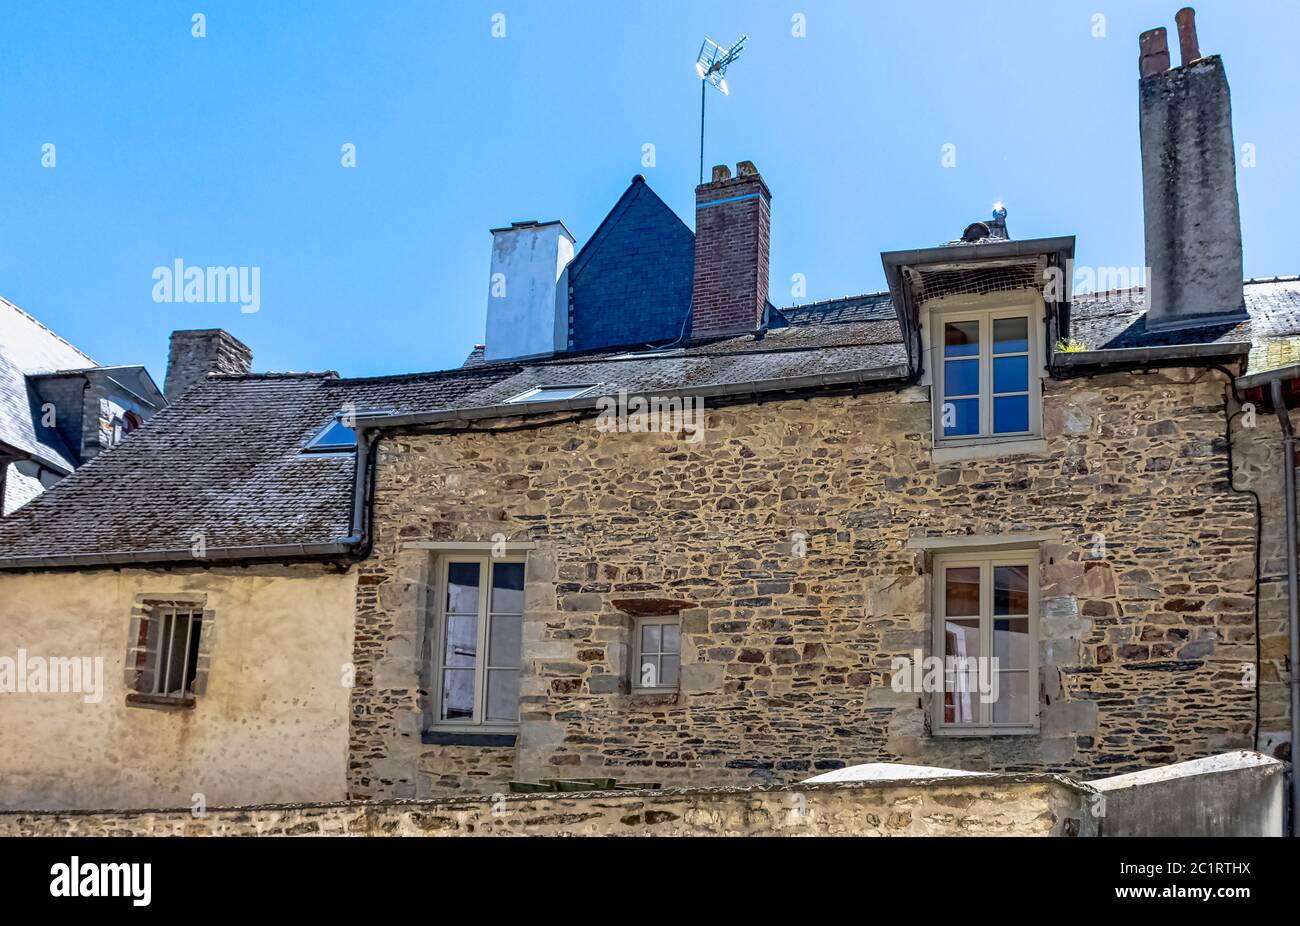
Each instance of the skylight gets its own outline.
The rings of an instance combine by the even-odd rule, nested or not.
[[[553,386],[547,385],[534,387],[506,400],[506,404],[551,401],[570,399],[580,397],[597,388],[592,385],[573,385]]]
[[[355,431],[345,425],[341,418],[335,418],[322,429],[304,448],[304,452],[318,453],[354,451],[357,443]]]

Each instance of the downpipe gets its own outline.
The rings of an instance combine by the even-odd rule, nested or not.
[[[1300,776],[1297,772],[1300,743],[1300,591],[1297,572],[1296,518],[1297,510],[1294,449],[1295,436],[1284,400],[1281,379],[1271,381],[1271,399],[1281,427],[1282,438],[1285,503],[1286,553],[1288,584],[1289,683],[1291,779],[1290,830],[1291,837],[1300,837]]]

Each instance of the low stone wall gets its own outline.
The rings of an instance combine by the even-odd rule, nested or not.
[[[475,797],[412,801],[382,801],[300,805],[270,805],[211,810],[197,818],[187,809],[89,812],[0,812],[0,836],[28,835],[117,836],[140,835],[388,835],[466,836],[483,835],[680,835],[709,836],[832,835],[851,836],[976,835],[1066,836],[1091,835],[1091,819],[1084,812],[1093,791],[1067,779],[1052,775],[995,775],[938,779],[798,785],[749,789],[726,788]]]

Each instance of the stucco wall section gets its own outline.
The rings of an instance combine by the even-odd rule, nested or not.
[[[191,806],[197,793],[209,806],[272,801],[330,801],[344,797],[348,693],[343,666],[351,661],[356,577],[328,567],[302,566],[177,571],[99,570],[70,573],[0,574],[0,655],[15,658],[20,647],[31,656],[103,656],[105,693],[99,703],[87,703],[76,693],[0,693],[0,808],[75,808]],[[211,659],[206,688],[192,710],[159,710],[126,705],[124,670],[132,611],[138,595],[204,594],[216,631],[205,643]]]
[[[424,617],[415,541],[529,540],[521,727],[513,771],[516,778],[610,776],[680,787],[787,782],[859,762],[890,761],[981,770],[1030,770],[1107,775],[1251,745],[1255,696],[1242,667],[1253,663],[1253,502],[1228,488],[1222,376],[1209,370],[1152,372],[1044,382],[1045,452],[941,464],[932,463],[928,389],[711,408],[703,441],[690,443],[672,434],[602,433],[590,421],[496,434],[396,434],[379,443],[374,552],[360,578],[349,792],[354,797],[416,797],[496,787],[505,771],[499,748],[437,755],[420,743],[418,661]],[[926,554],[906,547],[910,537],[1055,531],[1061,539],[1041,547],[1038,733],[1029,736],[935,737],[920,699],[890,688],[892,658],[930,647],[929,565]],[[685,596],[700,606],[683,613],[682,686],[673,696],[642,698],[625,692],[628,619],[611,601],[627,595]],[[795,535],[805,538],[806,556],[794,553]]]

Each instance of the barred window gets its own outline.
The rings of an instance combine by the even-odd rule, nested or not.
[[[139,603],[135,613],[138,623],[128,663],[132,668],[129,684],[132,691],[127,700],[137,703],[174,704],[178,706],[192,705],[202,673],[200,669],[200,647],[205,627],[203,606],[201,602],[166,600],[147,600]]]

